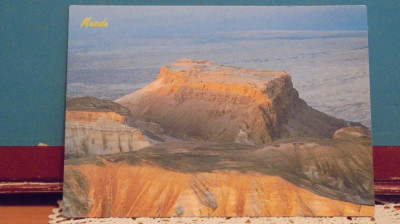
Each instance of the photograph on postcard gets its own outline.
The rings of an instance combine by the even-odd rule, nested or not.
[[[225,217],[302,216],[372,216],[374,212],[374,197],[369,79],[367,10],[364,6],[83,6],[70,6],[69,16],[65,140],[65,155],[63,213],[68,217]]]

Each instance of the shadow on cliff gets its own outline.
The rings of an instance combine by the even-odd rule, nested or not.
[[[144,88],[114,102],[88,97],[69,99],[67,106],[70,118],[67,123],[68,142],[75,143],[66,148],[65,189],[74,197],[80,194],[79,190],[73,194],[74,188],[81,188],[75,183],[77,178],[84,182],[83,186],[89,184],[75,168],[89,164],[98,167],[106,167],[110,164],[127,164],[132,167],[158,167],[181,174],[212,173],[223,171],[237,171],[244,174],[260,174],[268,176],[278,176],[298,186],[323,197],[364,205],[374,205],[371,132],[359,123],[345,121],[329,116],[308,106],[306,102],[299,98],[298,92],[293,87],[290,75],[284,72],[263,71],[244,69],[222,65],[211,62],[182,59],[171,66],[163,67],[157,80]],[[107,129],[101,126],[96,116],[103,116],[102,119],[109,119]],[[127,144],[121,142],[121,136],[116,134],[121,127],[125,128],[124,134]],[[75,209],[86,208],[90,205],[79,202]],[[95,115],[88,112],[101,112]],[[106,118],[104,112],[108,113]]]

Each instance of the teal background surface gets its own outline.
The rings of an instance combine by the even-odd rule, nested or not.
[[[197,1],[173,1],[169,0],[159,1],[103,1],[89,0],[85,1],[73,0],[54,1],[50,0],[34,1],[24,1],[2,0],[0,4],[0,110],[0,146],[11,146],[36,145],[41,142],[51,145],[63,145],[65,94],[65,81],[67,57],[68,13],[69,5],[226,5],[367,5],[369,34],[370,75],[372,114],[373,146],[400,145],[400,0],[308,0],[296,1],[298,0],[230,1],[203,0]]]

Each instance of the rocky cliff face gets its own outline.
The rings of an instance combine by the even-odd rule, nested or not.
[[[352,216],[373,215],[374,204],[371,132],[358,124],[331,117],[308,106],[293,87],[290,76],[286,72],[261,71],[222,65],[211,62],[182,59],[170,66],[162,67],[157,80],[140,90],[113,102],[87,97],[67,100],[66,131],[66,153],[79,155],[66,159],[64,186],[64,216],[91,216],[96,217],[119,216],[272,216]],[[152,146],[141,134],[151,138]]]
[[[222,65],[207,61],[196,61],[189,59],[182,59],[169,66],[162,67],[156,81],[138,91],[115,101],[130,109],[132,114],[135,119],[159,124],[166,133],[181,139],[198,139],[221,142],[233,142],[249,144],[264,144],[283,137],[331,137],[336,129],[346,126],[346,122],[329,116],[313,109],[306,104],[303,100],[299,99],[298,93],[293,87],[290,75],[284,72],[254,70]]]
[[[65,171],[66,175],[64,189],[65,207],[75,208],[85,205],[80,211],[81,215],[98,216],[235,216],[307,216],[372,215],[374,202],[371,135],[360,128],[347,127],[337,130],[333,138],[318,139],[308,138],[291,141],[285,140],[275,141],[271,144],[260,146],[253,146],[238,144],[212,144],[200,141],[171,141],[157,144],[135,152],[103,156],[88,157],[66,160]],[[67,211],[66,215],[75,215]]]
[[[149,141],[145,139],[140,131],[132,127],[128,126],[129,114],[129,110],[115,103],[105,100],[101,100],[91,97],[69,99],[67,102],[66,121],[65,128],[65,150],[66,156],[80,154],[101,155],[134,151],[146,147],[150,145]]]
[[[102,167],[88,164],[77,167],[66,166],[66,178],[72,178],[68,183],[76,186],[67,188],[64,194],[64,200],[67,208],[80,208],[64,211],[65,216],[78,215],[85,215],[91,217],[144,217],[198,216],[202,217],[235,216],[365,216],[373,214],[374,208],[370,206],[361,205],[325,198],[297,186],[279,177],[264,175],[256,173],[243,173],[235,171],[218,171],[212,172],[186,173],[166,170],[161,168],[149,166],[132,166],[125,163],[116,164],[106,162]],[[71,214],[70,211],[81,211],[83,214]],[[79,188],[79,192],[69,190]],[[82,182],[76,182],[77,178]]]

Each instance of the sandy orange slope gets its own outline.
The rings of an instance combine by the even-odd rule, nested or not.
[[[151,217],[186,216],[333,216],[368,216],[373,215],[374,207],[362,205],[330,199],[315,194],[305,189],[298,187],[279,177],[252,173],[242,173],[235,171],[217,171],[210,173],[203,172],[199,173],[184,173],[151,166],[133,166],[126,163],[115,163],[105,162],[107,166],[99,166],[91,164],[76,166],[66,166],[66,179],[73,177],[75,181],[69,181],[70,187],[86,184],[82,189],[87,192],[80,192],[80,197],[76,197],[70,202],[72,206],[80,206],[84,202],[86,210],[81,207],[80,211],[85,212],[88,217],[138,217],[142,216]],[[88,201],[79,201],[79,198],[83,199]],[[71,196],[66,192],[66,197]],[[86,199],[81,197],[88,195]]]

